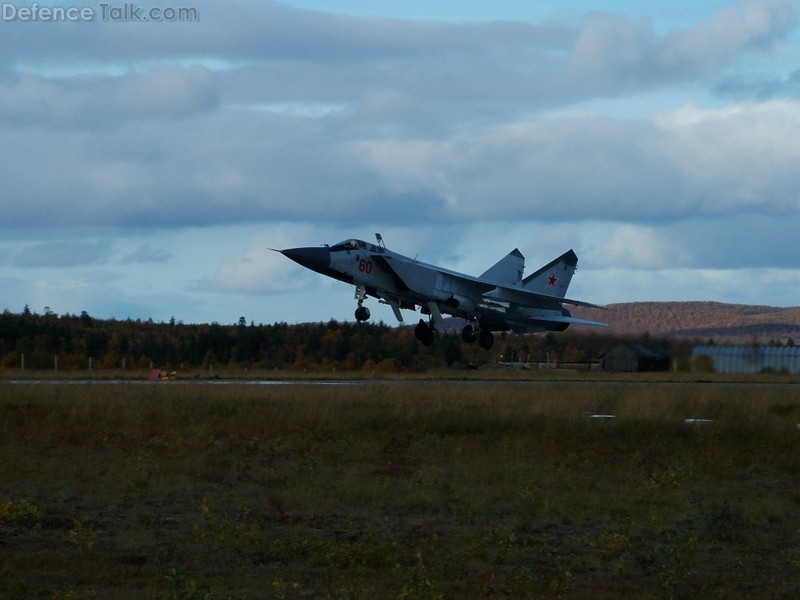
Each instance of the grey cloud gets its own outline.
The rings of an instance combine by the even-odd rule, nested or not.
[[[0,55],[8,65],[16,61],[39,62],[45,65],[69,64],[77,59],[98,63],[128,62],[134,60],[162,60],[166,57],[213,57],[231,62],[257,60],[322,61],[327,63],[409,58],[445,53],[484,53],[487,43],[494,48],[516,48],[522,44],[551,46],[564,43],[568,38],[567,28],[553,24],[535,25],[518,23],[458,24],[374,17],[368,18],[352,17],[292,7],[275,2],[228,2],[199,1],[193,3],[200,15],[199,22],[166,24],[106,23],[96,19],[93,23],[70,24],[7,24],[0,42]],[[53,48],[58,48],[58,55],[53,55]]]
[[[785,37],[797,24],[800,17],[800,8],[797,3],[784,0],[743,0],[734,6],[722,9],[705,21],[686,29],[673,31],[661,36],[656,35],[649,20],[631,21],[625,17],[601,13],[592,14],[586,17],[578,35],[567,67],[562,75],[555,78],[556,85],[566,93],[572,90],[601,94],[615,94],[645,85],[655,85],[690,79],[706,73],[713,68],[724,66],[743,50],[755,47],[765,47]]]
[[[777,77],[765,74],[749,74],[726,77],[712,89],[715,94],[723,98],[746,99],[754,99],[760,101],[776,98],[800,98],[800,70],[795,70],[784,77]]]
[[[419,106],[436,102],[440,112],[452,110],[453,104],[477,103],[473,117],[488,105],[515,106],[520,109],[562,101],[617,94],[635,86],[653,86],[694,78],[717,66],[724,65],[748,47],[767,45],[782,38],[798,23],[798,5],[787,0],[745,1],[687,29],[657,35],[649,21],[602,13],[589,14],[576,28],[556,23],[442,23],[380,18],[356,18],[288,7],[274,2],[198,3],[201,18],[199,23],[153,24],[90,23],[71,28],[6,25],[0,44],[0,55],[27,67],[69,67],[77,63],[127,65],[143,61],[170,62],[212,59],[225,70],[242,70],[241,76],[227,80],[234,85],[223,92],[230,102],[356,102],[368,90],[388,89],[418,100]],[[170,113],[176,90],[163,103],[163,81],[153,96],[156,111]],[[134,77],[127,88],[134,100],[147,95],[147,80],[138,94],[139,83]],[[122,99],[112,90],[105,93],[119,103]]]
[[[657,35],[649,19],[633,20],[625,16],[599,12],[588,15],[576,28],[552,23],[536,25],[522,23],[436,24],[392,20],[332,19],[326,23],[333,30],[309,40],[309,32],[297,31],[297,38],[319,55],[277,60],[257,57],[227,75],[226,97],[234,102],[291,101],[354,103],[378,89],[405,96],[419,112],[436,111],[443,120],[454,112],[463,118],[486,119],[487,108],[522,111],[595,97],[616,96],[633,89],[637,91],[695,79],[727,65],[743,52],[755,47],[765,47],[782,39],[797,25],[800,12],[796,3],[785,0],[763,2],[745,1],[717,12],[707,20],[684,29]],[[350,45],[345,58],[336,44],[345,37]]]
[[[0,177],[5,183],[0,200],[6,226],[34,226],[119,225],[127,227],[171,228],[184,226],[255,222],[272,219],[300,220],[312,217],[324,220],[353,219],[372,212],[416,203],[421,213],[400,211],[398,218],[421,218],[435,210],[425,194],[418,194],[415,186],[396,192],[384,187],[381,177],[341,147],[340,129],[320,132],[310,120],[250,111],[226,111],[209,116],[197,116],[180,120],[143,122],[77,136],[71,130],[9,129],[0,150]]]
[[[25,121],[31,118],[39,118],[43,115],[63,115],[63,104],[67,101],[60,92],[58,86],[39,77],[31,75],[24,75],[17,78],[8,78],[0,83],[0,115],[6,123]]]
[[[155,263],[167,262],[172,256],[170,252],[161,248],[153,248],[150,244],[144,243],[122,258],[122,264]]]
[[[573,114],[487,128],[440,139],[384,140],[364,141],[355,152],[384,176],[388,186],[398,190],[420,188],[448,200],[450,218],[488,218],[499,210],[525,218],[561,219],[570,217],[635,221],[684,218],[694,214],[717,215],[746,210],[774,214],[793,214],[799,206],[800,174],[795,167],[800,157],[795,140],[800,124],[800,103],[778,103],[729,111],[679,111],[659,122],[644,120],[619,120],[597,116]]]
[[[695,219],[663,229],[662,236],[666,242],[680,248],[692,249],[693,258],[689,266],[702,269],[790,268],[796,268],[800,263],[800,246],[794,242],[800,225],[800,216],[774,216],[755,214],[743,214],[711,219]]]
[[[172,66],[158,66],[142,73],[129,73],[109,81],[102,82],[94,94],[90,107],[97,113],[113,116],[131,117],[142,116],[180,116],[198,111],[209,110],[217,104],[217,96],[211,73],[207,68],[199,66],[184,67]]]
[[[769,214],[793,214],[800,205],[800,147],[795,143],[800,126],[800,103],[774,102],[715,111],[683,109],[654,120],[626,120],[576,113],[470,128],[462,131],[393,136],[352,127],[351,116],[332,115],[319,119],[283,116],[264,111],[228,110],[168,121],[150,121],[78,137],[68,130],[9,132],[0,148],[0,177],[5,185],[1,199],[6,225],[114,225],[158,228],[265,222],[277,220],[351,222],[388,214],[401,223],[518,217],[551,220],[574,218],[640,221],[748,211]]]
[[[589,259],[594,266],[609,267],[622,264],[648,269],[674,269],[678,268],[708,270],[765,269],[795,269],[800,262],[800,247],[794,243],[800,223],[800,217],[764,215],[749,213],[706,217],[702,216],[688,217],[680,221],[637,226],[624,224],[611,226],[604,247],[589,254]]]
[[[67,79],[50,79],[30,74],[7,78],[0,85],[0,118],[12,125],[42,124],[63,125],[106,126],[116,121],[148,117],[177,117],[213,108],[217,103],[216,89],[209,70],[201,66],[183,67],[163,65],[140,72],[129,72],[120,76]]]
[[[660,54],[661,62],[667,67],[681,64],[701,69],[727,59],[743,48],[758,47],[765,47],[786,36],[797,24],[800,14],[800,6],[795,2],[783,0],[742,0],[733,6],[722,9],[705,22],[693,28],[669,34],[666,38],[664,47]]]
[[[649,22],[599,14],[589,16],[575,32],[557,25],[421,23],[388,19],[357,19],[289,8],[278,4],[200,4],[201,22],[167,25],[93,23],[73,29],[90,32],[87,54],[113,62],[123,55],[142,60],[154,52],[164,60],[203,54],[221,60],[247,59],[247,66],[219,69],[164,65],[116,76],[46,77],[32,74],[7,76],[0,83],[0,178],[5,184],[0,200],[7,225],[106,225],[166,227],[310,219],[339,223],[385,213],[405,223],[519,217],[555,220],[566,218],[680,219],[691,213],[714,215],[744,209],[782,215],[797,208],[799,105],[788,103],[718,114],[686,111],[661,121],[620,119],[564,113],[555,117],[531,117],[531,107],[547,98],[613,93],[626,85],[642,89],[664,78],[691,77],[749,47],[780,38],[797,22],[796,4],[772,0],[740,3],[689,29],[656,36]],[[32,27],[31,61],[46,49],[41,27]],[[313,119],[301,113],[307,104],[336,107]],[[55,24],[48,31],[58,40],[69,32]],[[563,85],[553,92],[545,84],[560,77]],[[73,123],[74,129],[50,127],[55,123]],[[576,80],[566,86],[564,73]],[[594,74],[587,82],[576,75]]]
[[[14,260],[14,266],[28,268],[41,268],[68,267],[105,264],[107,260],[111,246],[109,242],[102,241],[98,242],[58,242],[35,244],[22,249],[17,254]]]

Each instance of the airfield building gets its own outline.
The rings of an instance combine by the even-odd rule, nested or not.
[[[761,346],[757,345],[741,346],[726,346],[704,345],[693,348],[692,360],[693,364],[704,356],[712,362],[714,372],[721,373],[752,373],[773,372],[795,374],[800,373],[800,346]]]
[[[671,363],[671,357],[657,348],[641,344],[622,344],[612,349],[603,356],[601,363],[603,369],[609,371],[635,372],[654,371],[666,371],[670,369]]]

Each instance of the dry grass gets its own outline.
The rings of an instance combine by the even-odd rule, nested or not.
[[[0,384],[0,598],[277,598],[676,597],[728,596],[795,597],[800,590],[800,388],[791,385],[558,382],[496,383],[414,381],[353,386],[158,384]],[[687,425],[685,418],[712,420]]]

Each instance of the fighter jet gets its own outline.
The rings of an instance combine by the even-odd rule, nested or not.
[[[386,247],[380,234],[376,234],[377,245],[356,239],[350,239],[331,246],[291,248],[277,251],[306,268],[355,286],[355,320],[360,321],[370,320],[370,311],[363,303],[370,296],[391,307],[398,322],[405,322],[401,310],[418,310],[429,319],[420,319],[415,328],[416,338],[427,347],[434,342],[435,332],[441,325],[445,314],[465,319],[467,323],[461,331],[464,342],[477,342],[484,349],[492,348],[494,339],[493,332],[510,330],[519,333],[563,331],[573,324],[603,326],[608,324],[573,317],[563,304],[600,308],[604,307],[566,298],[567,289],[577,266],[578,258],[571,249],[523,279],[525,258],[516,248],[477,278],[413,259],[390,250]]]

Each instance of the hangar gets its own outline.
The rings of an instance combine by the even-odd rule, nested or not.
[[[793,374],[800,374],[800,346],[761,346],[757,345],[737,346],[726,346],[704,345],[693,348],[692,359],[693,364],[701,357],[706,357],[712,361],[714,372],[721,373],[746,373],[779,372]]]

